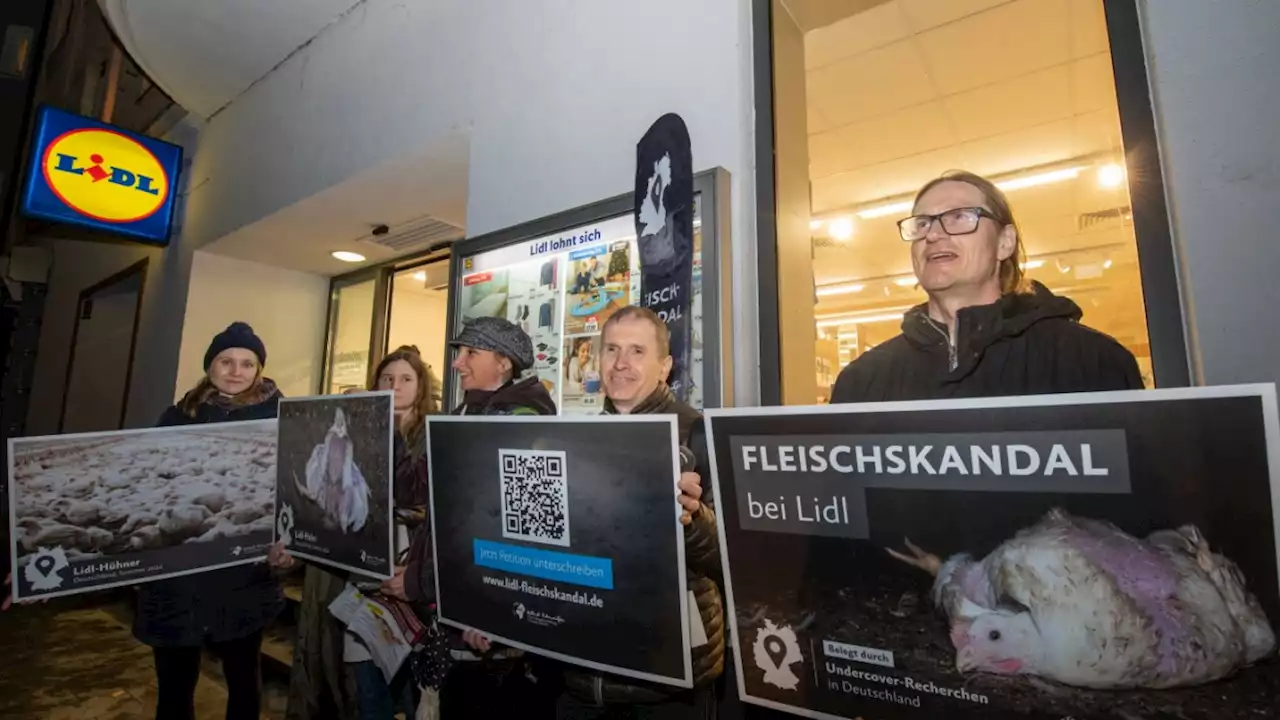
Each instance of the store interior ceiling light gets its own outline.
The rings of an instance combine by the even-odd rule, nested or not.
[[[331,256],[336,259],[344,262],[355,263],[362,262],[366,260],[365,256],[355,252],[339,250],[331,252]]]
[[[1099,168],[1097,174],[1097,181],[1099,185],[1104,188],[1117,188],[1124,182],[1125,176],[1125,171],[1123,167],[1115,163],[1108,163]]]
[[[1077,178],[1084,168],[1083,166],[1075,166],[1046,172],[1038,173],[996,182],[998,188],[1006,192],[1051,184]]]
[[[856,293],[865,289],[865,284],[861,283],[839,283],[817,287],[815,292],[818,297],[822,297],[846,294]]]
[[[824,225],[824,221],[820,219],[811,220],[809,226],[811,231],[816,231],[821,229]]]
[[[1003,191],[1007,192],[1061,182],[1077,178],[1089,166],[1083,165],[1074,165],[1052,170],[1020,175],[1016,175],[995,181],[996,186]],[[859,219],[870,219],[899,214],[904,216],[912,211],[913,205],[912,200],[904,200],[877,205],[859,210],[854,213]],[[1099,169],[1099,183],[1104,184],[1104,176],[1114,185],[1103,184],[1106,187],[1117,187],[1123,180],[1123,168],[1115,163],[1111,163]],[[824,221],[820,219],[811,220],[811,229],[819,229]]]
[[[840,217],[831,220],[828,225],[828,233],[831,238],[840,241],[845,241],[852,237],[854,233],[854,226],[852,218],[846,217]]]
[[[426,283],[427,275],[425,271],[417,271],[412,276],[415,281]]]
[[[846,317],[834,317],[817,321],[817,327],[822,328],[843,326],[844,325],[867,324],[881,322],[896,321],[900,321],[904,315],[901,311],[896,313],[887,313],[872,315],[853,315]]]

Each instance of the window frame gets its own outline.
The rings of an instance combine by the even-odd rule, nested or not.
[[[1095,0],[1104,6],[1125,158],[1154,380],[1156,388],[1188,387],[1192,380],[1177,269],[1177,261],[1161,164],[1137,0]],[[777,241],[772,0],[751,0],[753,63],[752,72],[755,103],[755,192],[757,247],[760,380],[760,405],[773,406],[782,405],[782,366]]]

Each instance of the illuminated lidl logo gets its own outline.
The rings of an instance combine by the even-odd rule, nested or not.
[[[64,203],[91,218],[108,222],[131,222],[150,217],[163,207],[168,195],[167,172],[152,153],[134,140],[112,131],[86,129],[71,131],[55,139],[47,148],[42,165],[45,179],[53,191]]]
[[[37,130],[35,147],[24,193],[23,211],[33,217],[86,226],[149,240],[167,240],[173,208],[173,197],[181,161],[181,148],[52,108],[43,108]]]

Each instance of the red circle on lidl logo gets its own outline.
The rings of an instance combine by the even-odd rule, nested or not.
[[[106,222],[125,223],[142,220],[154,214],[164,206],[169,190],[168,174],[155,155],[138,142],[118,132],[93,128],[69,131],[54,139],[45,150],[42,162],[43,177],[52,192],[71,209],[93,219]]]

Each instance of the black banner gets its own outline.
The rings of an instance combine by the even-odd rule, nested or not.
[[[279,406],[279,457],[277,471],[276,536],[296,557],[373,578],[391,578],[395,564],[392,488],[394,415],[391,391],[284,399]]]
[[[498,641],[589,668],[684,687],[691,685],[683,537],[675,491],[678,474],[675,419],[663,416],[610,416],[582,420],[548,417],[432,417],[428,429],[433,543],[435,549],[438,612],[442,621],[455,627],[476,629]]]
[[[669,113],[659,118],[650,128],[638,144],[635,195],[635,221],[641,273],[641,300],[638,304],[654,311],[666,322],[670,330],[673,363],[668,382],[675,396],[686,401],[690,388],[689,373],[692,343],[692,302],[693,226],[694,201],[691,147],[687,127],[679,115]]]
[[[742,699],[808,717],[908,719],[941,718],[1245,718],[1272,714],[1280,678],[1275,632],[1280,626],[1277,533],[1280,437],[1273,386],[809,408],[708,410],[717,477],[715,489],[725,540],[722,548]]]

